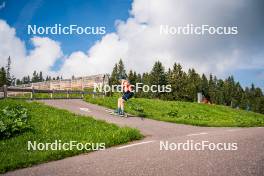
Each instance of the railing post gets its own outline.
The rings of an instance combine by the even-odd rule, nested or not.
[[[82,91],[81,93],[81,97],[83,100],[84,96],[84,91]]]
[[[67,90],[67,99],[69,99],[69,90]]]
[[[32,87],[31,96],[30,97],[32,101],[34,97],[34,87]]]
[[[53,99],[53,96],[54,88],[50,94],[50,98]]]
[[[7,98],[7,85],[4,85],[3,88],[4,94],[4,98]]]

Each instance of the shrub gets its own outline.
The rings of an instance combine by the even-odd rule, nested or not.
[[[177,117],[179,112],[177,111],[179,110],[172,110],[168,112],[167,115],[167,116],[172,117]]]
[[[28,123],[29,119],[28,110],[24,107],[20,105],[12,105],[14,106],[9,105],[0,110],[0,139],[3,139],[13,137],[11,136],[19,134],[21,133],[29,129],[30,129],[30,125]]]

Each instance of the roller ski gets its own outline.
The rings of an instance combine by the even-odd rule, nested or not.
[[[122,117],[128,117],[127,113],[125,113],[121,111],[116,110],[109,113],[112,115]]]

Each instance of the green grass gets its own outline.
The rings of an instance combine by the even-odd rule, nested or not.
[[[1,109],[10,104],[21,104],[29,110],[31,118],[29,122],[33,129],[33,130],[25,132],[17,136],[10,138],[11,139],[0,140],[0,173],[3,173],[7,171],[30,166],[34,164],[46,162],[52,160],[56,160],[86,152],[85,150],[81,151],[76,149],[67,151],[61,150],[54,151],[50,150],[40,151],[27,150],[28,141],[35,141],[38,143],[46,143],[53,142],[60,139],[62,143],[67,143],[71,141],[76,141],[84,144],[87,143],[105,143],[105,146],[108,147],[124,143],[142,138],[142,136],[138,130],[126,127],[121,128],[113,124],[110,124],[103,121],[96,120],[90,117],[84,116],[76,115],[65,110],[62,110],[47,106],[43,104],[34,102],[27,102],[20,100],[0,100],[0,109]]]
[[[200,126],[225,127],[247,127],[264,126],[264,115],[252,112],[237,109],[233,109],[229,107],[217,105],[201,104],[188,102],[172,101],[164,101],[156,99],[133,98],[125,103],[125,111],[128,113],[153,119],[157,120],[162,121]],[[100,97],[94,98],[90,96],[86,96],[85,100],[89,102],[110,108],[115,109],[117,105],[117,96],[101,98]]]

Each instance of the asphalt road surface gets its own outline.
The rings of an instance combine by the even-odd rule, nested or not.
[[[80,114],[92,116],[97,119],[101,119],[122,126],[127,126],[136,128],[140,130],[142,134],[146,136],[143,140],[137,141],[107,149],[103,151],[98,151],[67,158],[60,160],[37,165],[32,167],[13,171],[7,173],[4,175],[29,176],[81,176],[85,175],[90,176],[102,176],[106,175],[121,176],[137,176],[142,175],[149,176],[153,175],[158,176],[163,176],[188,175],[193,176],[197,175],[204,176],[208,175],[219,176],[228,176],[232,175],[245,176],[255,175],[264,176],[264,128],[259,127],[253,128],[226,128],[204,127],[197,127],[157,121],[149,119],[144,119],[136,117],[123,118],[109,115],[106,108],[86,103],[81,100],[44,100],[45,104],[64,109]],[[203,150],[191,150],[175,149],[175,144],[183,143],[187,143],[188,141],[194,144],[200,143],[204,141],[215,144],[224,143],[229,144],[236,143],[238,150],[210,150],[208,147]],[[165,150],[164,144],[167,142],[170,146],[169,150]],[[162,145],[162,150],[159,149]]]

